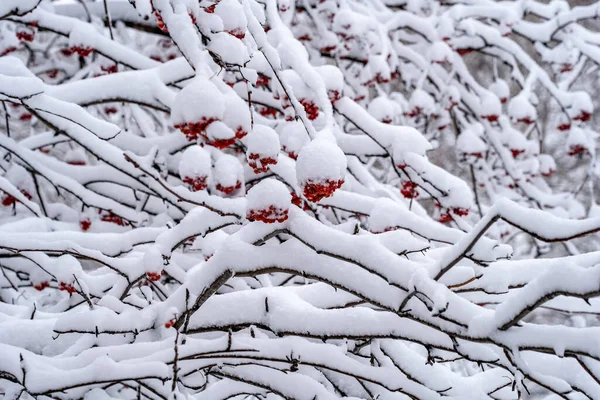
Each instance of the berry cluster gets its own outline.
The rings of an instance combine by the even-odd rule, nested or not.
[[[72,294],[76,292],[76,290],[72,283],[60,282],[59,285],[59,290],[62,291],[66,291],[70,294]]]
[[[283,222],[288,219],[288,214],[289,210],[287,209],[276,208],[276,207],[272,205],[267,209],[249,210],[247,214],[247,219],[251,221],[261,221],[267,223]]]
[[[415,183],[411,181],[406,181],[402,184],[401,193],[405,198],[412,199],[416,198],[419,196],[419,192],[417,191],[418,185]]]
[[[41,291],[46,288],[49,287],[49,283],[50,282],[44,281],[32,286],[36,289],[36,290]]]
[[[200,121],[196,122],[191,122],[179,124],[175,125],[174,127],[182,132],[190,142],[196,141],[201,137],[207,139],[207,135],[205,131],[208,126],[217,120],[213,118],[209,118],[203,117]]]
[[[92,223],[90,219],[88,218],[84,218],[79,221],[80,228],[84,231],[88,231],[91,226]]]
[[[312,202],[318,202],[324,198],[327,198],[332,196],[334,192],[338,189],[344,184],[344,180],[333,181],[328,179],[323,182],[316,182],[310,181],[305,184],[303,188],[303,193],[306,199]]]
[[[14,205],[15,203],[19,201],[14,197],[11,195],[7,193],[6,193],[2,196],[1,203],[2,205],[6,207]],[[28,200],[32,200],[32,197],[26,190],[22,189],[21,192]]]
[[[319,112],[319,108],[312,100],[306,99],[300,99],[299,101],[302,105],[303,106],[309,120],[314,120],[318,118]]]
[[[126,221],[121,217],[109,211],[101,216],[101,221],[113,223],[120,226],[127,226],[128,222]]]
[[[237,181],[235,186],[222,186],[221,184],[217,184],[216,187],[217,190],[221,192],[226,194],[230,194],[234,192],[236,190],[241,188],[241,181]]]
[[[79,46],[73,46],[69,48],[69,50],[71,54],[76,53],[81,57],[85,57],[91,54],[94,50],[95,49],[91,47]]]
[[[195,177],[185,177],[183,178],[183,182],[189,186],[192,191],[196,191],[205,190],[208,186],[207,179],[209,178],[206,176],[199,176]]]
[[[146,278],[151,281],[156,282],[154,281],[159,281],[162,275],[162,271],[158,271],[160,272],[146,272]]]
[[[248,164],[253,170],[254,174],[258,174],[262,172],[267,172],[269,165],[277,165],[277,159],[272,157],[261,157],[261,155],[257,153],[252,153],[247,156],[249,160]]]

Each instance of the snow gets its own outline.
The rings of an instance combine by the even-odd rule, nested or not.
[[[207,80],[202,78],[198,78],[186,86],[175,96],[172,107],[171,120],[174,125],[191,122],[193,123],[201,121],[203,119],[208,120],[213,119],[218,120],[222,120],[225,110],[225,102],[222,95],[214,84]]]
[[[290,193],[284,184],[277,180],[269,178],[262,181],[248,190],[246,197],[248,210],[261,210],[268,209],[271,205],[277,209],[285,209],[289,208],[290,202]]]
[[[296,174],[297,180],[300,185],[311,181],[318,182],[329,180],[332,181],[344,180],[347,165],[346,156],[336,144],[329,141],[325,138],[318,138],[311,141],[308,145],[304,146],[298,155],[296,166]]]
[[[210,182],[211,172],[211,158],[209,153],[200,146],[192,145],[183,152],[179,164],[178,170],[181,178],[190,177],[208,177],[208,183]]]
[[[598,291],[600,252],[596,251],[600,226],[596,192],[595,64],[600,63],[599,36],[588,24],[600,11],[598,4],[572,7],[566,2],[471,2],[287,0],[112,0],[101,2],[6,0],[0,3],[0,101],[0,334],[0,396],[104,400],[127,398],[212,399],[245,397],[311,399],[448,399],[541,397],[599,398]]]

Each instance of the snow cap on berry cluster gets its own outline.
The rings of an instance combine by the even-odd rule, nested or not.
[[[192,145],[184,151],[180,160],[178,169],[181,179],[203,177],[207,177],[207,184],[209,183],[211,175],[211,161],[210,154],[200,146]]]
[[[320,134],[316,139],[312,140],[309,144],[303,147],[298,156],[296,167],[296,174],[298,182],[301,186],[308,182],[340,181],[344,179],[347,166],[347,162],[346,157],[342,150],[332,141]]]
[[[171,114],[171,120],[174,125],[185,123],[197,123],[202,121],[217,120],[222,120],[225,109],[225,102],[223,96],[216,86],[205,78],[196,78],[194,81],[185,87],[175,96],[172,107]]]

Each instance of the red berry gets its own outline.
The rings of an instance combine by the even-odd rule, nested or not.
[[[46,281],[42,281],[44,282],[40,282],[40,283],[33,286],[36,290],[41,291],[45,288],[49,287],[49,283]]]
[[[151,281],[159,281],[162,275],[162,271],[158,271],[160,272],[146,272],[146,278]]]
[[[76,292],[76,290],[74,286],[72,284],[64,282],[60,282],[59,285],[59,290],[62,291],[66,291],[70,294],[72,294]]]
[[[80,228],[84,231],[88,231],[91,226],[91,221],[89,218],[85,218],[85,219],[80,220],[79,225],[80,223]]]
[[[334,192],[342,186],[344,182],[344,180],[333,181],[329,180],[325,180],[324,182],[313,182],[309,181],[304,185],[303,190],[304,197],[308,200],[312,202],[318,202],[324,198],[327,198],[332,196]]]
[[[418,186],[417,184],[411,181],[405,181],[402,186],[401,190],[401,194],[406,198],[411,199],[418,198],[419,194],[417,190]]]

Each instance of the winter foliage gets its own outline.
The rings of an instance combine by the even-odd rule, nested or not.
[[[220,400],[231,399],[600,399],[600,240],[600,212],[593,193],[600,167],[596,162],[595,103],[600,62],[599,3],[576,6],[565,1],[405,0],[0,0],[0,397],[4,399],[195,399]]]

